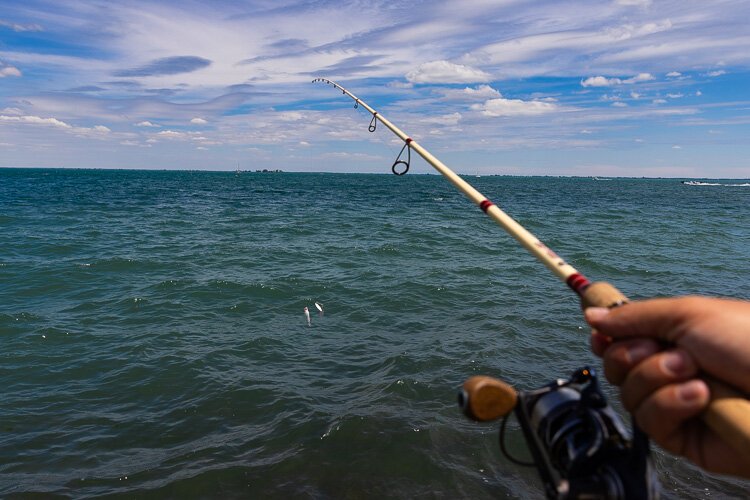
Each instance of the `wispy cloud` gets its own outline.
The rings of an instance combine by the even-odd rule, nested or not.
[[[7,21],[0,19],[0,28],[8,28],[16,32],[38,32],[43,31],[43,27],[38,24],[23,24],[15,23]]]
[[[114,76],[125,77],[155,76],[158,75],[172,75],[192,72],[206,67],[210,65],[212,61],[196,56],[177,56],[158,59],[138,68],[114,72]]]

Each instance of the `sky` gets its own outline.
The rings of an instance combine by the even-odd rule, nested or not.
[[[267,0],[160,1],[0,0],[0,167],[45,167],[231,170],[280,169],[286,171],[387,173],[403,145],[383,127],[368,133],[369,115],[331,87],[310,82],[318,76],[335,80],[378,111],[458,173],[473,174],[718,178],[750,178],[750,2],[725,0],[608,0],[542,1],[488,0],[425,1]],[[411,173],[435,173],[424,161],[413,157]]]

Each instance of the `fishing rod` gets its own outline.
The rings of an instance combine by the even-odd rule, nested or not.
[[[353,100],[355,108],[361,106],[373,115],[368,130],[374,132],[379,121],[405,143],[392,167],[392,172],[397,175],[403,175],[408,172],[410,164],[410,153],[412,149],[440,173],[491,218],[572,289],[580,298],[582,308],[595,307],[615,307],[627,303],[628,299],[612,285],[606,282],[591,282],[584,276],[506,213],[395,125],[378,112],[348,90],[337,83],[325,78],[315,78],[312,83],[321,82],[332,86]],[[701,417],[710,428],[744,456],[750,457],[750,402],[740,393],[724,384],[711,380],[706,380],[711,392],[711,401]],[[407,160],[401,159],[405,149],[407,153]]]
[[[326,83],[340,90],[355,101],[355,107],[361,106],[373,115],[368,129],[374,133],[378,120],[382,123],[404,142],[404,147],[392,167],[393,174],[402,175],[408,172],[410,155],[406,161],[400,159],[405,148],[407,152],[412,149],[437,170],[491,218],[580,296],[584,307],[595,306],[612,307],[627,302],[626,297],[611,285],[605,282],[592,283],[572,266],[561,258],[553,251],[511,217],[419,144],[367,104],[342,86],[328,79],[318,78],[312,81]]]

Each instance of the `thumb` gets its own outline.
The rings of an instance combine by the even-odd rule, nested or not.
[[[684,307],[684,303],[676,299],[654,299],[642,302],[632,302],[613,309],[599,308],[587,308],[584,313],[587,322],[597,331],[614,339],[636,337],[648,337],[669,342],[673,342],[681,335],[685,321],[688,317],[690,311]]]

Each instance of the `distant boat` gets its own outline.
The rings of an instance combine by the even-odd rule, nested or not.
[[[239,163],[238,163],[236,171],[236,176],[239,176],[241,172],[239,165]]]
[[[696,186],[720,186],[723,184],[717,183],[712,183],[699,181],[695,181],[691,180],[692,181],[681,181],[681,183],[685,185]]]

